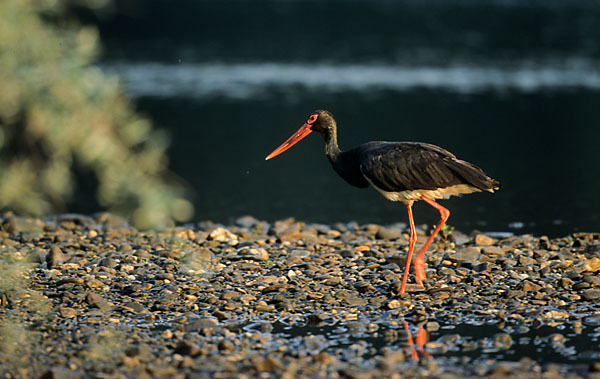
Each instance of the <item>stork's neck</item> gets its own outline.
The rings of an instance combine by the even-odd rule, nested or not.
[[[333,133],[327,134],[323,134],[325,141],[325,152],[334,170],[345,180],[352,185],[361,188],[367,187],[369,184],[366,180],[361,171],[360,152],[360,147],[343,152],[340,149],[337,143],[337,137],[334,129]]]
[[[338,145],[337,138],[337,134],[335,129],[329,129],[326,133],[322,133],[325,143],[325,152],[327,156],[332,163],[336,162],[338,158],[341,151]]]

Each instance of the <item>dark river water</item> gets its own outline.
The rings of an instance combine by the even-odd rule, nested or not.
[[[475,163],[503,184],[497,194],[475,194],[442,202],[453,212],[448,223],[461,230],[504,231],[556,236],[576,231],[600,231],[600,3],[556,1],[473,1],[327,2],[313,1],[221,2],[120,1],[116,8],[85,16],[99,26],[104,48],[100,68],[120,75],[128,93],[135,99],[138,109],[171,135],[170,168],[189,184],[196,210],[195,219],[229,223],[245,213],[269,221],[290,217],[320,223],[353,221],[384,224],[407,221],[404,205],[388,202],[373,190],[352,188],[333,172],[323,152],[322,138],[313,135],[281,156],[266,162],[263,158],[298,129],[313,109],[329,109],[338,119],[340,145],[343,150],[371,140],[428,142],[444,147],[462,159]],[[415,205],[416,223],[437,222],[437,212],[424,204]]]

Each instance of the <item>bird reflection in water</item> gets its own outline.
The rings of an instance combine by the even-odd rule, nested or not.
[[[412,359],[418,362],[419,360],[419,354],[425,358],[432,358],[431,354],[430,354],[424,350],[424,346],[428,341],[428,336],[427,331],[423,328],[423,324],[419,324],[418,327],[416,337],[414,343],[408,322],[404,322],[404,327],[407,334],[409,346],[411,354]]]

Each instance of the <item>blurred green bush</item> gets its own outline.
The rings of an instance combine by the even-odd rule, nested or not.
[[[172,220],[182,221],[192,217],[193,207],[183,196],[183,188],[167,171],[166,149],[168,142],[165,134],[152,129],[150,122],[138,114],[123,93],[117,78],[103,73],[92,65],[97,56],[99,44],[97,31],[93,28],[83,27],[64,16],[64,3],[59,0],[0,0],[0,208],[13,210],[19,213],[38,215],[67,211],[67,204],[77,190],[77,172],[91,172],[96,177],[98,185],[96,196],[99,204],[109,210],[129,217],[136,226],[142,228],[160,226]]]

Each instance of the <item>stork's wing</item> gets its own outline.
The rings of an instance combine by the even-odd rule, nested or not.
[[[382,190],[390,192],[398,192],[408,190],[434,190],[460,184],[465,184],[487,191],[498,188],[499,183],[487,176],[481,169],[474,165],[458,159],[451,153],[435,145],[411,142],[381,142],[363,145],[360,154],[361,170],[364,176],[376,186]]]

